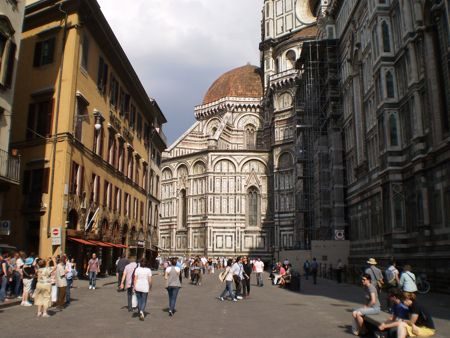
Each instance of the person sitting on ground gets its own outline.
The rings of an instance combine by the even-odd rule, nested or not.
[[[421,304],[416,301],[416,294],[409,292],[404,292],[404,299],[403,303],[409,307],[411,313],[410,320],[403,321],[399,323],[397,331],[397,338],[416,337],[429,337],[434,335],[436,331],[432,317],[429,311]]]
[[[388,320],[378,326],[380,331],[389,330],[388,337],[392,338],[397,337],[397,328],[401,321],[409,319],[410,311],[408,307],[403,303],[404,297],[403,293],[398,289],[391,289],[389,293],[389,301],[392,305],[392,316]]]
[[[287,264],[286,271],[284,275],[280,277],[280,287],[285,287],[286,284],[290,283],[292,275],[292,266],[289,262],[289,264]]]
[[[364,330],[364,315],[371,315],[380,313],[380,304],[377,290],[372,283],[370,274],[363,274],[361,281],[364,288],[365,298],[365,306],[354,310],[352,314],[353,320],[352,331],[354,335],[359,336]]]
[[[278,262],[277,264],[279,273],[274,273],[273,284],[276,285],[277,285],[280,279],[286,274],[286,270],[281,264],[281,262]]]

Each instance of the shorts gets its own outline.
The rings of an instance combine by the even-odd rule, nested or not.
[[[362,307],[364,308],[360,308],[353,310],[359,312],[364,316],[365,315],[374,315],[380,313],[380,307]]]
[[[33,280],[34,279],[25,279],[24,277],[23,282],[23,288],[24,292],[29,293],[31,292],[31,288]]]
[[[414,326],[416,327],[416,332],[413,332],[413,327],[410,325],[406,325],[406,329],[408,333],[408,337],[415,337],[419,336],[422,337],[426,337],[433,336],[435,333],[435,329],[432,329],[427,327],[421,326],[423,327],[418,326]]]

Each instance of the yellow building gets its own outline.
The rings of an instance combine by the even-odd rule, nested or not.
[[[26,7],[14,105],[16,113],[12,134],[12,145],[19,150],[22,157],[22,188],[10,192],[5,212],[12,221],[12,238],[17,246],[26,250],[39,252],[40,257],[67,251],[81,260],[94,249],[103,255],[104,268],[109,269],[113,260],[125,247],[141,256],[155,248],[157,239],[161,151],[167,146],[161,125],[167,121],[156,102],[149,97],[102,13],[96,1],[88,0],[75,1],[41,0]]]

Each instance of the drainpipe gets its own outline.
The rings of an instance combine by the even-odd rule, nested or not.
[[[60,108],[61,95],[62,81],[62,76],[64,61],[64,56],[65,46],[67,35],[67,29],[68,13],[63,10],[62,7],[65,2],[65,0],[59,4],[58,10],[64,14],[64,24],[63,37],[61,51],[62,54],[60,63],[57,93],[55,114],[55,127],[54,134],[52,142],[52,149],[51,174],[50,182],[48,211],[47,222],[47,238],[50,237],[50,231],[51,227],[50,225],[52,209],[53,199],[53,194],[55,175],[56,151],[57,143],[58,127]]]

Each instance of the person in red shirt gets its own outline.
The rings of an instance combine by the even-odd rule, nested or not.
[[[281,263],[282,262],[278,262],[277,265],[279,269],[279,272],[274,274],[273,284],[276,285],[277,285],[281,277],[282,277],[286,274],[286,270],[285,269]]]

